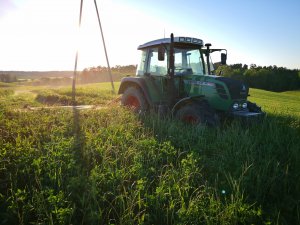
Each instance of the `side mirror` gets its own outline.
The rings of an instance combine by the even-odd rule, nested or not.
[[[221,63],[222,65],[226,65],[227,55],[225,53],[221,53]]]
[[[160,61],[164,61],[165,59],[165,50],[164,46],[160,45],[158,48],[158,60]]]

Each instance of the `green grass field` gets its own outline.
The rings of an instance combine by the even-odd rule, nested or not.
[[[279,114],[294,115],[298,117],[300,117],[300,91],[291,91],[279,93],[272,92],[256,89],[251,89],[250,92],[250,100],[256,102],[264,108],[264,109],[273,114]]]
[[[248,126],[235,122],[216,128],[208,128],[185,125],[170,118],[161,119],[156,115],[136,115],[112,101],[119,96],[111,94],[110,83],[78,86],[77,104],[90,104],[100,106],[96,109],[79,110],[51,107],[71,103],[71,89],[64,87],[51,88],[47,87],[1,86],[0,97],[0,224],[225,224],[300,224],[300,91],[277,93],[251,89],[250,100],[259,103],[267,113],[267,117],[260,123]]]

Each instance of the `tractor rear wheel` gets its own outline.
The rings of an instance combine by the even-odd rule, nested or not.
[[[144,96],[142,92],[138,88],[134,87],[128,87],[124,92],[121,99],[121,104],[130,108],[135,112],[147,111],[148,105]]]
[[[199,125],[216,126],[220,123],[218,117],[212,108],[205,102],[201,102],[199,103],[194,103],[185,105],[178,110],[175,115],[177,119],[189,124]]]

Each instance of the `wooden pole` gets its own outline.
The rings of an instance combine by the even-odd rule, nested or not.
[[[99,26],[102,38],[102,40],[104,48],[107,64],[109,74],[112,88],[112,92],[115,93],[115,90],[112,76],[111,71],[111,70],[110,66],[107,52],[105,43],[104,36],[101,24],[99,13],[96,0],[94,0],[95,7],[97,14]]]
[[[76,86],[77,70],[78,55],[79,49],[78,51],[78,47],[77,47],[75,59],[75,63],[73,76],[72,89],[72,102],[73,106],[76,106],[76,98],[75,100],[76,92]],[[81,0],[80,7],[79,24],[79,28],[80,30],[82,16],[83,0]]]

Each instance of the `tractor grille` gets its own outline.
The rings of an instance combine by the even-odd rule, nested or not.
[[[249,89],[249,87],[243,83],[244,82],[238,80],[234,80],[230,78],[223,77],[219,77],[215,79],[225,83],[227,86],[229,90],[230,95],[232,99],[246,99],[248,95]]]
[[[216,88],[217,92],[222,99],[228,99],[228,96],[225,89],[223,85],[217,84],[216,83]]]

